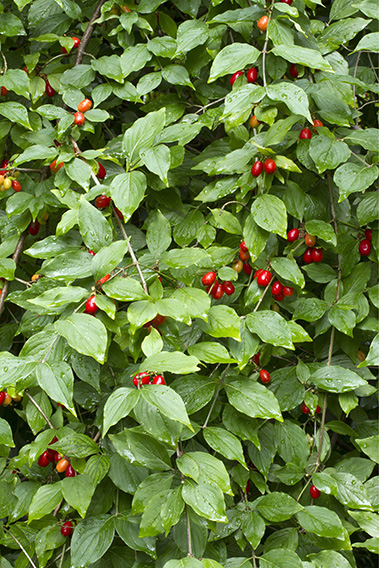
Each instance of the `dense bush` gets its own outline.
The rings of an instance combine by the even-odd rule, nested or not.
[[[0,133],[1,175],[0,314],[0,567],[198,568],[371,568],[379,548],[378,441],[376,370],[379,361],[378,286],[379,223],[377,102],[378,94],[378,12],[375,0],[321,2],[309,0],[252,1],[162,0],[80,2],[66,0],[7,0],[0,4]]]

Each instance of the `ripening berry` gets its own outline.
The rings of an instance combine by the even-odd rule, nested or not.
[[[314,128],[321,127],[323,127],[324,126],[322,121],[317,119],[315,119],[313,123]]]
[[[257,26],[261,31],[265,31],[267,29],[269,21],[269,17],[267,16],[263,16],[258,20],[257,25]]]
[[[245,241],[241,241],[240,245],[240,249],[246,252],[248,251],[248,247],[246,245]]]
[[[77,110],[82,113],[84,113],[89,110],[90,110],[92,106],[92,102],[91,100],[86,98],[78,104]]]

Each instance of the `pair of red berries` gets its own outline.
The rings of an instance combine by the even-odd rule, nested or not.
[[[161,375],[157,375],[151,380],[150,374],[146,372],[141,372],[136,374],[133,378],[133,385],[138,389],[142,386],[149,385],[147,384],[160,385],[165,385],[166,383],[164,377]]]
[[[62,526],[60,530],[61,534],[64,536],[70,536],[72,533],[73,529],[73,525],[71,521],[66,521]]]
[[[302,412],[305,414],[310,414],[310,410],[308,406],[307,406],[304,401],[302,404]],[[317,405],[315,412],[317,414],[321,412],[321,409],[319,405]]]
[[[85,99],[79,103],[77,108],[78,110],[74,115],[74,120],[75,124],[80,126],[84,124],[85,120],[85,116],[84,113],[91,109],[92,105],[92,101],[91,100],[86,98],[87,99]]]
[[[232,295],[235,291],[235,287],[231,281],[225,281],[221,283],[216,279],[216,273],[212,271],[207,273],[202,277],[201,281],[203,285],[207,287],[206,289],[207,293],[209,293],[216,299],[221,299],[224,293],[228,295]]]
[[[318,263],[322,261],[323,257],[323,250],[319,248],[315,248],[311,247],[313,248],[307,248],[303,256],[303,259],[306,264],[309,264],[313,262]]]
[[[267,174],[272,175],[273,175],[276,170],[276,164],[274,160],[270,158],[266,159],[264,163],[262,161],[258,160],[254,163],[251,169],[251,174],[255,177],[259,177],[263,171],[263,168]]]
[[[287,286],[283,286],[282,282],[277,281],[273,283],[271,290],[272,296],[273,296],[275,300],[280,302],[283,301],[284,297],[290,297],[293,295],[294,291],[293,287]]]
[[[256,67],[252,67],[254,68],[249,69],[246,74],[247,80],[248,82],[253,84],[257,81],[258,75],[258,70]],[[230,84],[233,85],[237,78],[243,75],[245,73],[242,71],[238,71],[232,75],[230,79]]]
[[[365,232],[365,236],[366,238],[360,241],[359,246],[359,251],[362,256],[369,256],[369,255],[371,251],[372,243],[371,245],[372,235],[372,230],[370,229],[366,229]]]
[[[74,36],[72,38],[74,41],[73,49],[74,49],[78,48],[81,42],[82,41],[78,38]],[[68,53],[66,48],[64,47],[62,47],[62,54],[66,54]]]

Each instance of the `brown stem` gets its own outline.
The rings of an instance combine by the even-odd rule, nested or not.
[[[16,265],[17,265],[22,252],[25,240],[27,233],[26,229],[20,236],[14,253],[12,257]],[[3,310],[5,301],[7,296],[9,288],[10,282],[6,280],[2,289],[0,297],[0,316]]]
[[[45,413],[33,397],[26,391],[25,392],[26,395],[32,403],[37,409],[43,417],[48,425],[51,429],[54,429],[54,427]]]
[[[58,504],[53,513],[53,516],[56,517],[58,513],[60,508],[62,505],[64,500],[62,499],[60,503]]]
[[[33,568],[37,568],[32,559],[29,555],[25,549],[22,545],[20,541],[13,535],[12,535],[10,531],[7,531],[9,535],[18,545],[24,554],[27,558]]]
[[[105,2],[105,0],[100,0],[96,6],[91,18],[89,21],[85,31],[81,39],[81,41],[78,47],[75,61],[74,66],[79,65],[82,61],[84,55],[88,44],[93,32],[94,28],[94,23],[96,19],[100,16],[101,8]]]

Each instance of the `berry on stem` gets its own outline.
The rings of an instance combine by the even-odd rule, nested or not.
[[[92,106],[92,102],[91,100],[86,98],[78,104],[77,109],[79,112],[84,113],[89,110],[90,110]]]
[[[29,230],[30,235],[35,236],[38,234],[39,230],[39,223],[37,220],[31,223],[30,223],[29,227],[28,231]]]
[[[84,313],[91,314],[89,315],[94,315],[98,310],[99,309],[97,305],[96,304],[96,297],[97,296],[93,295],[91,297],[87,299],[85,306],[85,307]]]
[[[249,125],[253,128],[257,128],[259,125],[260,124],[258,120],[254,114],[250,119],[249,121]]]
[[[314,128],[321,127],[325,126],[324,125],[322,121],[318,119],[315,119],[313,123]]]
[[[276,281],[272,286],[271,290],[272,294],[272,295],[277,296],[281,294],[283,290],[283,285],[278,281]]]
[[[271,274],[269,271],[265,270],[263,270],[257,277],[257,282],[259,286],[261,286],[266,287],[270,282],[271,278]]]
[[[137,389],[141,384],[144,385],[149,384],[150,380],[150,376],[149,373],[145,372],[139,372],[141,373],[137,373],[133,378],[133,384]]]
[[[323,257],[323,250],[319,248],[313,248],[311,249],[312,261],[317,263],[322,261]]]
[[[276,164],[274,160],[270,158],[268,159],[266,159],[264,163],[264,169],[267,174],[272,175],[276,170]]]
[[[220,283],[216,281],[217,282],[217,286],[216,284],[214,285],[212,290],[211,293],[215,300],[216,299],[221,299],[224,293],[224,291],[221,284]]]
[[[369,256],[369,255],[371,251],[371,241],[367,238],[360,241],[359,246],[359,253],[363,256]]]
[[[247,81],[250,83],[254,83],[257,81],[258,73],[258,69],[255,67],[252,68],[248,70],[246,75],[247,77]]]
[[[8,90],[7,88],[3,86],[2,88],[1,86],[1,94],[2,96],[6,96],[8,94]]]
[[[203,285],[205,286],[209,286],[213,284],[215,282],[216,278],[216,273],[212,271],[207,273],[201,279]]]
[[[152,383],[152,384],[157,385],[165,385],[166,383],[164,377],[161,375],[156,375],[153,380]]]
[[[246,245],[245,241],[241,241],[240,245],[240,249],[246,252],[248,251],[248,247]]]
[[[311,485],[310,490],[310,494],[313,500],[314,499],[318,499],[320,497],[321,493],[314,485]]]
[[[243,75],[243,71],[238,71],[232,75],[230,79],[230,84],[233,85],[237,78]]]
[[[232,269],[239,273],[242,271],[243,267],[244,266],[242,261],[238,259],[237,259],[233,262],[232,267]]]
[[[244,262],[248,260],[250,256],[249,252],[242,249],[240,249],[239,254],[240,259]]]
[[[232,282],[230,281],[226,281],[221,284],[222,288],[225,293],[225,294],[229,295],[229,296],[233,294],[235,290],[235,288]]]
[[[308,233],[306,233],[304,237],[304,241],[307,247],[312,247],[315,245],[316,241],[316,236],[311,235]]]
[[[83,125],[85,121],[85,117],[83,113],[78,111],[74,115],[74,121],[76,125]]]
[[[262,161],[258,160],[253,165],[251,169],[251,173],[254,177],[258,177],[262,173],[263,169],[263,165]]]
[[[39,456],[38,460],[38,464],[39,466],[44,468],[48,466],[50,462],[47,451],[45,451]]]
[[[61,458],[56,465],[56,468],[57,472],[61,473],[65,472],[69,465],[70,465],[68,460],[65,458]]]
[[[103,209],[107,207],[111,201],[111,198],[106,196],[105,194],[102,194],[95,199],[95,206],[99,209]]]
[[[260,360],[260,356],[261,356],[260,352],[256,353],[252,358],[253,363],[255,363],[258,367]]]
[[[261,31],[265,31],[267,29],[269,21],[269,17],[265,15],[266,16],[262,16],[257,22],[257,26]]]
[[[6,393],[4,391],[0,391],[0,407],[4,402]]]
[[[52,173],[56,173],[59,170],[64,166],[64,164],[63,162],[57,163],[57,162],[56,158],[49,166]]]
[[[15,179],[13,180],[12,181],[12,187],[14,191],[19,192],[22,190],[20,182],[16,179]]]
[[[307,248],[305,252],[304,251],[303,259],[305,263],[309,264],[313,262],[312,254],[312,250],[311,248]]]
[[[62,526],[60,531],[63,536],[70,536],[73,530],[73,524],[70,522],[72,521],[66,521]]]
[[[69,464],[65,472],[65,477],[74,477],[76,476],[76,472],[73,467]]]
[[[97,178],[102,180],[103,179],[106,177],[106,170],[104,166],[102,164],[98,163],[99,167],[97,174]]]
[[[46,82],[45,91],[46,95],[50,97],[53,97],[55,93],[55,91],[51,85],[50,84],[48,80],[46,78]]]

